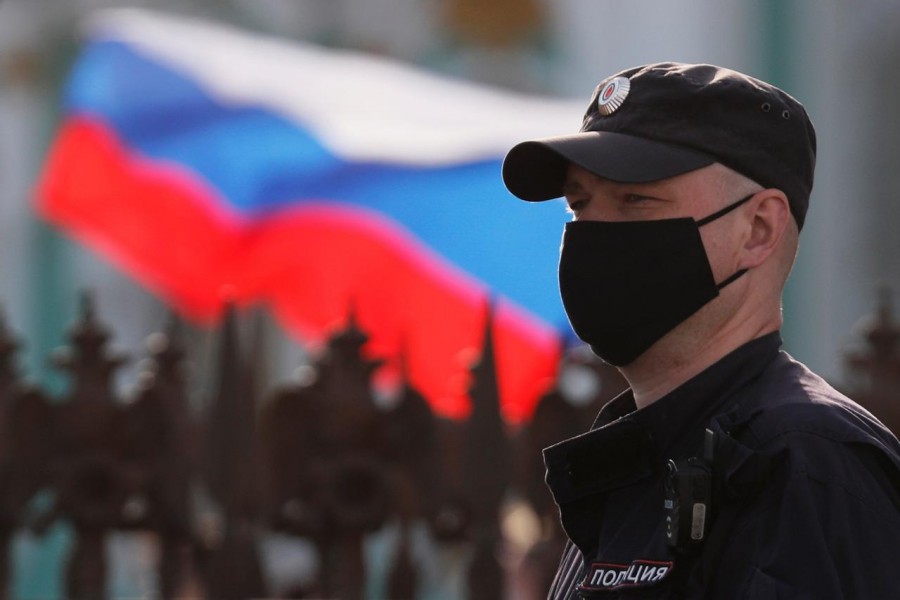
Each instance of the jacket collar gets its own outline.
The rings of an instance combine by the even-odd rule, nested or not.
[[[712,417],[728,409],[737,392],[758,376],[779,353],[783,341],[777,331],[751,341],[732,352],[669,394],[641,410],[636,410],[632,390],[627,390],[607,404],[600,412],[591,431],[544,449],[544,459],[547,470],[546,480],[558,505],[634,483],[652,475],[665,459],[687,457],[698,453],[702,445],[703,432]]]

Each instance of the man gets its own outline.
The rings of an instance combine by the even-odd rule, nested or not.
[[[900,444],[877,420],[781,350],[781,292],[793,263],[812,188],[816,146],[814,129],[803,107],[783,91],[746,75],[714,66],[665,63],[628,69],[602,82],[595,91],[579,134],[520,143],[510,151],[502,167],[505,184],[517,196],[530,202],[564,196],[574,217],[565,229],[559,267],[560,293],[573,329],[603,359],[619,367],[631,388],[604,407],[591,431],[544,450],[548,481],[569,540],[549,598],[874,599],[900,596]]]

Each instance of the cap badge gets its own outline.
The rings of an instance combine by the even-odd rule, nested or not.
[[[597,99],[597,107],[600,114],[607,116],[616,111],[622,104],[628,95],[630,88],[630,80],[625,77],[616,77],[607,83],[601,90]]]

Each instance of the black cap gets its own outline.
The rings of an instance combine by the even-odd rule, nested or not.
[[[560,197],[568,163],[572,162],[609,180],[634,183],[655,181],[678,175],[718,162],[765,186],[779,189],[787,195],[798,228],[803,226],[813,182],[816,151],[815,130],[803,106],[788,94],[770,84],[732,70],[704,64],[658,63],[625,70],[601,82],[594,92],[579,133],[523,142],[510,149],[503,164],[503,179],[508,189],[522,200],[539,201]]]

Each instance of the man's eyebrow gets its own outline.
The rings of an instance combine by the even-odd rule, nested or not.
[[[564,195],[566,194],[582,192],[585,191],[583,187],[579,182],[575,181],[568,181],[563,182],[561,189]]]

